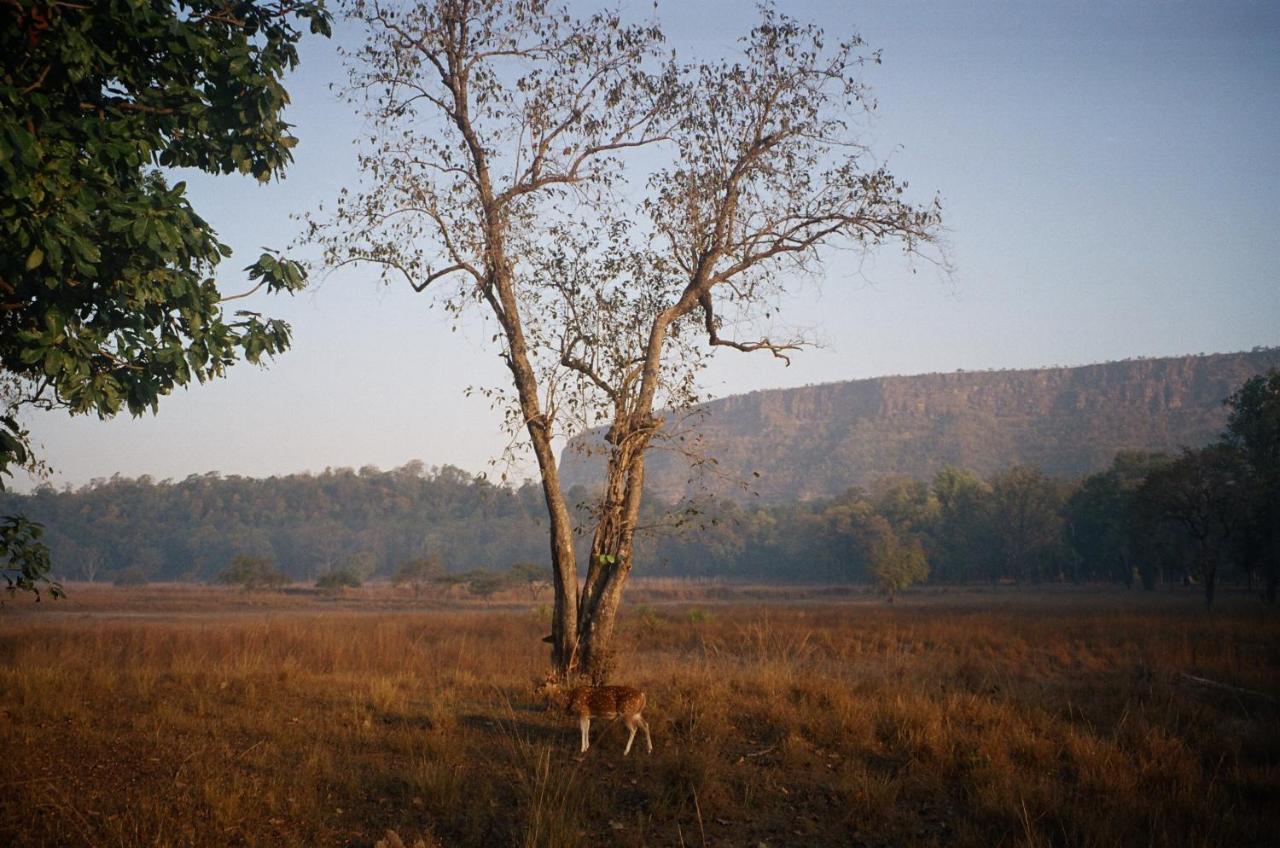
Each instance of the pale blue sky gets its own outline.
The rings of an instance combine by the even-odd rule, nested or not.
[[[885,2],[780,3],[781,8],[839,34],[855,29],[883,53],[883,63],[866,74],[881,106],[866,138],[924,198],[940,193],[957,273],[946,283],[926,267],[913,277],[891,250],[859,266],[851,256],[834,256],[821,285],[806,284],[784,307],[790,323],[813,330],[827,346],[798,355],[789,369],[767,357],[720,353],[703,383],[712,395],[890,374],[1081,364],[1120,358],[1238,350],[1280,343],[1280,6],[1273,2]],[[158,416],[102,422],[58,414],[29,417],[59,487],[117,473],[177,478],[210,470],[256,476],[370,464],[388,469],[414,458],[482,472],[507,442],[485,401],[462,396],[466,385],[501,382],[505,375],[480,329],[455,333],[427,299],[400,288],[378,288],[368,272],[337,275],[298,297],[256,299],[251,307],[294,323],[295,347],[267,369],[238,365],[226,380],[180,392],[162,402]],[[239,272],[263,245],[282,247],[296,232],[289,213],[306,211],[355,180],[353,138],[361,125],[328,89],[342,74],[332,43],[305,45],[302,69],[289,81],[300,144],[288,179],[264,188],[240,178],[193,179],[193,201],[236,252],[220,276],[227,291],[240,289]],[[659,3],[669,38],[685,57],[720,52],[755,19],[751,2]],[[334,40],[353,44],[352,33],[340,26]]]

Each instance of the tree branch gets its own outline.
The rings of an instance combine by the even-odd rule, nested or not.
[[[788,367],[792,362],[785,352],[802,350],[803,345],[797,342],[781,343],[771,342],[767,337],[757,342],[740,342],[730,339],[726,339],[719,336],[710,292],[706,292],[698,299],[704,313],[704,326],[708,335],[711,346],[724,346],[748,353],[763,350],[769,350],[775,358],[782,359]]]

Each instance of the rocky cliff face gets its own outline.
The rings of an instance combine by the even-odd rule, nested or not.
[[[1248,378],[1280,365],[1280,347],[1244,353],[1123,361],[1081,367],[889,377],[752,393],[709,402],[680,429],[700,439],[704,454],[715,458],[714,473],[693,471],[680,453],[651,451],[646,477],[649,491],[668,499],[707,490],[724,496],[756,491],[764,501],[783,501],[828,496],[892,473],[927,479],[947,464],[965,467],[985,476],[1017,464],[1033,465],[1055,475],[1079,475],[1106,468],[1117,450],[1175,451],[1182,446],[1200,446],[1214,439],[1225,427],[1223,400]],[[578,445],[600,443],[600,434],[594,431],[574,441],[561,458],[564,485],[592,485],[600,479],[600,457],[583,455]]]

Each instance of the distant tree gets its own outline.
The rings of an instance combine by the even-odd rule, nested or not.
[[[1261,562],[1266,584],[1265,595],[1267,600],[1274,603],[1277,597],[1277,585],[1280,581],[1280,370],[1272,369],[1265,375],[1251,378],[1225,402],[1230,409],[1225,441],[1242,456],[1247,474],[1243,484],[1247,487],[1249,556],[1254,557]]]
[[[418,291],[441,290],[452,311],[478,303],[496,319],[496,340],[512,381],[500,392],[510,427],[533,447],[549,522],[553,589],[552,662],[560,672],[596,671],[596,658],[607,658],[624,587],[630,574],[642,501],[645,455],[665,423],[658,410],[695,399],[695,376],[707,350],[720,347],[788,356],[796,340],[729,337],[729,328],[767,322],[786,273],[818,269],[827,246],[869,251],[891,241],[912,252],[935,238],[941,220],[937,205],[908,203],[902,183],[868,156],[853,127],[874,104],[859,74],[864,63],[878,59],[856,36],[836,40],[765,5],[736,57],[681,67],[669,60],[656,24],[628,26],[612,11],[581,19],[548,4],[501,0],[477,4],[422,0],[392,14],[377,3],[352,3],[352,17],[369,32],[350,77],[374,132],[373,146],[362,158],[368,189],[342,193],[333,219],[318,222],[311,235],[325,247],[328,265],[369,262]],[[554,439],[584,423],[607,424],[605,483],[593,509],[585,578],[579,586],[572,513],[561,487]],[[623,155],[643,146],[651,155],[637,159]]]
[[[879,479],[871,489],[872,502],[877,513],[885,518],[899,535],[928,533],[932,529],[939,517],[939,504],[929,485],[902,475],[894,475]]]
[[[928,578],[929,568],[923,545],[916,539],[901,540],[890,527],[871,545],[869,570],[879,590],[887,595],[889,603],[893,603],[898,592]]]
[[[1065,508],[1068,541],[1082,559],[1086,574],[1092,577],[1131,585],[1136,565],[1143,574],[1144,585],[1151,589],[1153,584],[1149,577],[1150,549],[1146,558],[1133,556],[1133,542],[1136,537],[1133,495],[1153,468],[1170,460],[1165,455],[1126,451],[1118,453],[1107,471],[1088,476],[1069,498]]]
[[[170,184],[157,168],[194,168],[211,174],[250,173],[264,181],[284,171],[296,142],[281,114],[289,99],[280,79],[297,64],[298,21],[327,36],[330,22],[322,2],[229,3],[224,0],[189,0],[185,2],[82,3],[5,0],[0,3],[0,276],[0,376],[5,388],[0,414],[0,475],[39,464],[17,414],[23,405],[110,418],[124,408],[138,416],[175,387],[220,376],[240,355],[254,363],[289,346],[289,327],[245,310],[228,317],[213,271],[230,252],[187,201],[185,183]],[[265,252],[247,271],[256,288],[293,291],[305,284],[301,265]],[[28,574],[17,586],[33,588],[48,572]],[[40,543],[22,535],[27,549]]]
[[[139,566],[132,565],[115,572],[113,580],[114,585],[120,587],[134,587],[147,585],[150,581],[147,572]]]
[[[540,592],[550,585],[549,570],[543,565],[526,562],[519,562],[511,566],[510,573],[512,582],[523,584],[528,587],[531,599],[536,600]]]
[[[990,487],[968,470],[946,466],[935,475],[931,488],[938,505],[938,517],[933,533],[935,573],[946,580],[962,583],[981,575],[991,558],[990,522],[988,518]]]
[[[456,587],[466,587],[476,572],[445,572],[437,577],[433,582],[437,585],[442,587],[445,594],[452,596]]]
[[[1197,450],[1185,449],[1180,457],[1166,465],[1158,467],[1150,473],[1136,494],[1139,506],[1157,521],[1169,523],[1180,529],[1193,548],[1192,569],[1204,586],[1206,607],[1211,608],[1214,602],[1220,565],[1228,556],[1231,537],[1241,521],[1241,499],[1246,493],[1242,484],[1244,470],[1238,454],[1227,445],[1216,444]]]
[[[472,572],[468,577],[467,585],[470,592],[488,602],[494,594],[511,585],[510,575],[487,569],[479,569]]]
[[[1129,504],[1114,475],[1104,472],[1088,476],[1067,502],[1068,540],[1080,557],[1087,576],[1131,585],[1133,581],[1133,568],[1129,560],[1129,530],[1126,518]]]
[[[80,573],[87,582],[92,583],[95,581],[96,577],[103,565],[103,556],[97,549],[85,549],[78,561],[80,565]]]
[[[1036,469],[1019,465],[991,479],[990,510],[988,514],[990,536],[1003,574],[1018,583],[1030,579],[1037,582],[1042,578],[1045,564],[1055,559],[1054,548],[1062,543],[1062,518],[1060,514],[1064,500],[1061,486]]]
[[[804,577],[831,582],[865,582],[868,578],[869,549],[877,534],[891,525],[879,515],[863,489],[851,488],[829,502],[806,505],[784,516],[774,529],[780,557],[800,564]]]
[[[337,569],[328,572],[317,579],[315,584],[317,588],[325,590],[339,590],[345,588],[360,588],[363,582],[358,575],[347,569]]]
[[[278,590],[288,582],[287,576],[278,570],[271,558],[240,555],[234,558],[228,568],[219,575],[218,580],[223,584],[240,586],[246,591],[267,589]]]
[[[378,566],[378,557],[374,552],[367,550],[361,550],[349,557],[342,570],[353,575],[362,582],[368,579],[374,575]]]
[[[406,561],[399,566],[392,577],[392,583],[396,586],[409,585],[413,590],[415,598],[420,596],[422,590],[440,577],[444,573],[443,566],[438,556],[432,555]]]

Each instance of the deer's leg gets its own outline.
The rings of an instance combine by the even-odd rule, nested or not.
[[[624,752],[624,756],[628,755],[631,749],[637,730],[638,722],[643,720],[637,715],[632,716],[626,716],[624,720],[630,732],[629,737]]]
[[[647,752],[651,754],[653,750],[649,726],[645,720],[641,716],[637,714],[636,719],[640,727],[644,730],[647,748]],[[634,736],[634,728],[632,732]]]
[[[580,718],[581,740],[581,747],[580,752],[584,753],[588,750],[589,744],[589,733],[590,717],[584,716]]]

